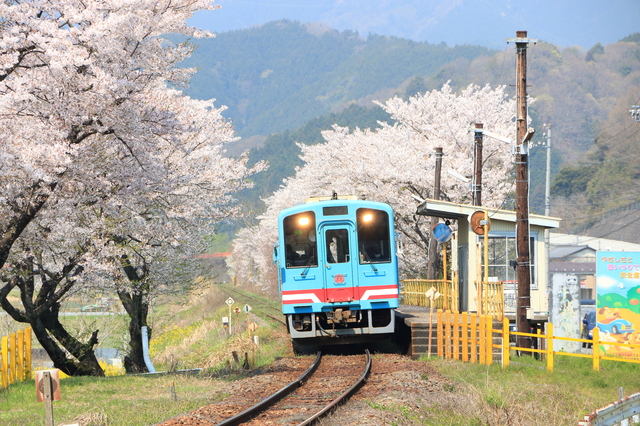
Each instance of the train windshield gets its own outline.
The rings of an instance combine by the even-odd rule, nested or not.
[[[311,211],[307,211],[286,217],[283,221],[283,228],[285,243],[286,268],[292,268],[317,267],[317,251],[316,236],[315,232],[316,226],[315,214]]]
[[[360,264],[391,262],[389,217],[387,212],[381,210],[360,208],[356,211],[357,221],[357,229],[359,256]]]
[[[325,234],[326,246],[327,263],[344,263],[349,262],[349,246],[348,229],[328,229]]]

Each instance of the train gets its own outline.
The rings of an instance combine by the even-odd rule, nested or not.
[[[388,204],[360,199],[354,196],[341,196],[334,193],[330,196],[309,198],[306,203],[282,210],[278,217],[278,240],[274,247],[273,259],[278,271],[278,283],[282,301],[282,309],[295,349],[296,343],[317,345],[326,344],[360,343],[391,338],[395,329],[395,311],[399,302],[398,262],[393,210]]]

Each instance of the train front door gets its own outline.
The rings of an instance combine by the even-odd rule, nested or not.
[[[355,296],[355,287],[356,285],[354,271],[352,265],[352,259],[354,255],[351,251],[350,242],[350,238],[353,234],[353,226],[349,223],[334,225],[327,225],[322,227],[321,232],[323,236],[322,248],[326,261],[324,273],[324,278],[325,300],[331,303],[342,302],[350,302],[354,300]]]

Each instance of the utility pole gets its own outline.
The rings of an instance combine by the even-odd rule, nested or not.
[[[534,133],[527,130],[527,103],[526,80],[526,53],[528,42],[536,43],[537,40],[527,38],[527,31],[516,31],[516,39],[507,39],[507,42],[515,42],[517,58],[516,80],[517,114],[516,121],[517,129],[515,150],[516,174],[516,245],[518,254],[517,259],[517,286],[518,292],[516,319],[517,328],[518,332],[531,333],[530,322],[526,312],[531,308],[530,284],[531,280],[530,257],[529,212],[529,205],[528,194],[529,190],[528,171],[528,142]],[[531,348],[531,338],[519,335],[517,346],[525,348]]]
[[[544,124],[544,128],[546,129],[546,175],[545,198],[545,216],[550,216],[550,181],[551,153],[551,124]]]
[[[482,206],[482,189],[481,187],[482,183],[483,139],[483,123],[475,123],[474,142],[474,149],[473,153],[474,159],[474,169],[473,192],[473,206]]]
[[[432,233],[430,233],[429,256],[429,260],[427,270],[427,279],[433,280],[436,279],[436,271],[437,247],[438,243]],[[436,158],[435,175],[433,198],[438,201],[440,197],[441,175],[441,169],[443,153],[443,147],[437,147],[434,154]],[[432,228],[438,224],[439,218],[435,217],[431,217],[431,226]]]

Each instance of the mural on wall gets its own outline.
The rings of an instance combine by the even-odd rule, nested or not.
[[[596,265],[596,324],[600,331],[601,348],[607,356],[617,356],[631,359],[640,360],[640,348],[633,348],[618,345],[621,343],[640,344],[640,252],[615,252],[604,251],[597,252]]]
[[[573,274],[553,274],[552,279],[551,293],[552,301],[550,305],[550,321],[553,325],[553,332],[555,336],[564,337],[575,338],[580,335],[581,326],[579,316],[579,301],[580,287],[577,276]],[[580,348],[580,343],[571,341],[563,341],[557,349],[566,352],[578,352]]]

